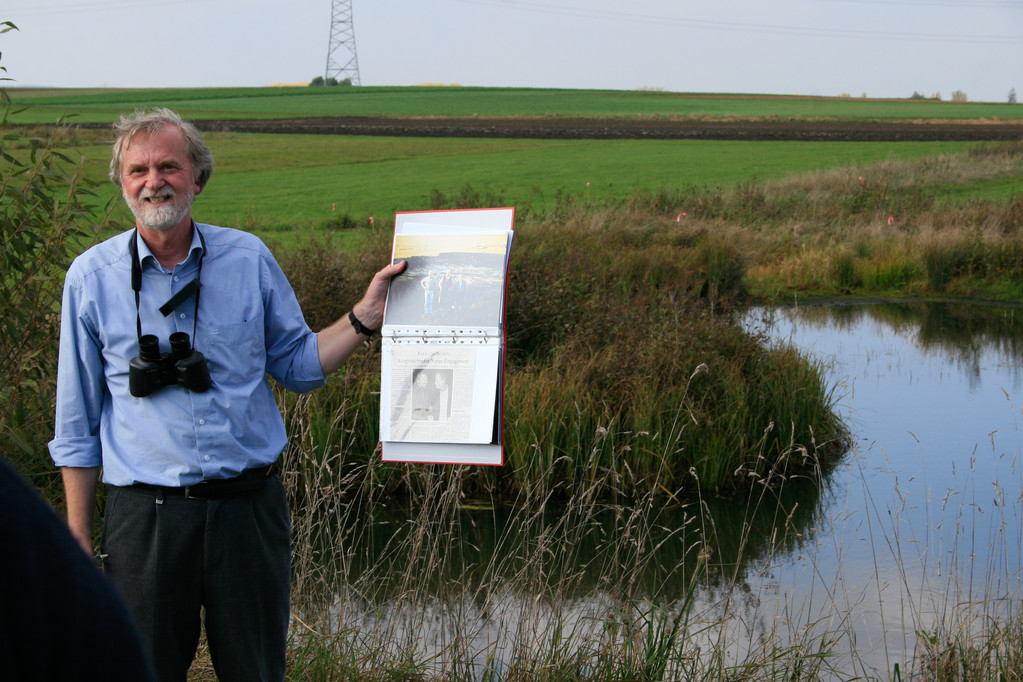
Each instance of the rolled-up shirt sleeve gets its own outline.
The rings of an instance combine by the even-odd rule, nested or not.
[[[267,250],[264,254],[261,270],[261,285],[264,297],[264,337],[266,341],[266,372],[288,390],[301,393],[307,392],[324,385],[326,380],[319,359],[317,336],[307,325],[293,289],[278,263]]]
[[[100,421],[106,389],[100,343],[86,310],[82,295],[82,281],[73,267],[68,273],[64,283],[60,333],[55,418],[55,436],[48,446],[51,457],[58,467],[92,467],[101,465]]]

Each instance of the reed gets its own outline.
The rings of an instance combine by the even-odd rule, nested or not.
[[[614,473],[593,466],[591,486],[560,502],[547,484],[524,485],[513,500],[467,495],[467,468],[400,466],[409,494],[399,500],[385,493],[374,470],[385,466],[373,461],[340,477],[349,444],[338,438],[326,459],[307,464],[309,433],[302,432],[286,455],[286,480],[293,498],[304,500],[294,519],[296,585],[289,679],[358,680],[764,680],[878,679],[871,644],[858,640],[855,612],[864,606],[840,589],[841,577],[819,574],[836,547],[829,519],[819,516],[820,497],[832,494],[827,460],[794,446],[791,454],[813,461],[797,474],[776,470],[751,476],[754,485],[720,505],[697,484],[666,506],[656,493],[609,502],[592,491],[616,486]],[[948,556],[940,574],[947,587],[928,597],[908,587],[886,598],[882,613],[899,614],[919,630],[913,657],[888,667],[892,680],[1018,679],[1021,626],[1016,598],[1000,599],[1015,569],[1001,561],[1004,548],[992,547],[969,556]],[[811,609],[794,601],[779,607],[784,618],[758,613],[764,574],[784,556],[796,553],[817,566],[822,602]],[[863,509],[892,549],[891,557],[875,556],[876,564],[894,560],[899,571],[916,572],[916,558],[902,552],[900,509]],[[1015,512],[1008,481],[1000,486],[1001,516]],[[972,523],[972,505],[965,503],[954,521],[967,534]],[[601,437],[595,434],[583,449],[601,451]],[[972,586],[972,576],[984,570],[989,580]],[[555,477],[553,466],[541,478]]]
[[[1019,143],[980,146],[969,153],[943,156],[922,162],[888,162],[868,167],[826,171],[763,185],[755,218],[743,219],[749,228],[745,240],[752,255],[746,275],[746,285],[754,292],[769,296],[791,296],[792,292],[861,294],[944,295],[1013,298],[1021,280],[1018,239],[1023,211],[1018,197],[995,201],[981,199],[982,188],[988,183],[999,186],[1006,178],[1018,178],[1023,160],[1023,146]],[[723,207],[742,202],[739,196],[718,203]],[[721,209],[734,219],[742,219],[737,209]]]

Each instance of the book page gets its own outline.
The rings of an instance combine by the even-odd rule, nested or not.
[[[381,404],[381,440],[409,442],[491,443],[493,439],[496,392],[500,348],[496,346],[418,344],[414,345],[392,345],[382,369]]]

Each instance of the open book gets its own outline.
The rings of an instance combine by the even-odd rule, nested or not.
[[[508,264],[515,210],[511,208],[396,213],[392,262],[407,261],[407,268],[390,282],[381,332],[382,336],[380,436],[384,461],[480,464],[503,464],[502,413],[505,302]]]

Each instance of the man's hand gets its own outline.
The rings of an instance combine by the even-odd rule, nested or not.
[[[321,367],[325,376],[338,369],[365,341],[365,337],[356,332],[346,314],[337,321],[318,333],[318,350]],[[374,275],[363,297],[352,309],[359,322],[368,329],[378,329],[382,326],[384,309],[388,287],[391,278],[403,271],[407,265],[406,260],[383,268]]]
[[[385,302],[389,283],[392,278],[403,271],[407,264],[406,260],[387,266],[376,273],[370,283],[362,299],[353,306],[353,311],[360,322],[369,329],[378,329],[382,326]]]

